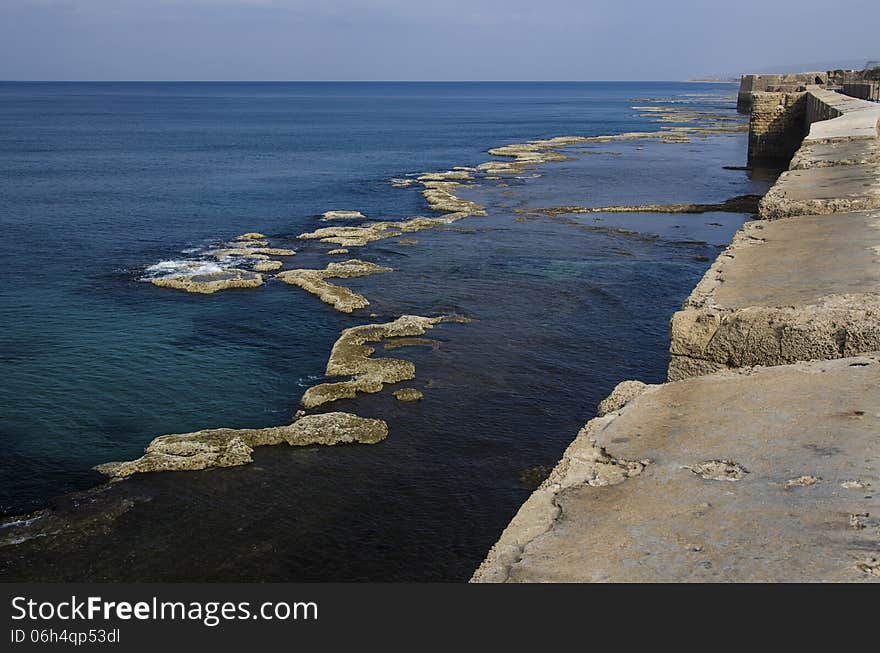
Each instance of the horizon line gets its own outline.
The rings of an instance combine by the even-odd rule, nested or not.
[[[77,79],[73,80],[57,79],[0,79],[0,83],[317,83],[321,84],[340,83],[736,83],[739,79],[727,78],[722,79],[704,78],[692,79],[583,79],[579,80],[569,79],[539,80],[495,80],[491,79],[479,80],[410,80],[375,79],[367,80],[253,80],[233,79],[201,80],[197,79],[187,80],[138,79],[116,79],[112,80],[92,79]]]

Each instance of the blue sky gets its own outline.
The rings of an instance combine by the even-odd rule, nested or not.
[[[815,0],[735,0],[716,4],[709,0],[440,0],[433,2],[411,0],[0,0],[0,79],[107,80],[671,80],[717,73],[735,73],[803,63],[836,62],[880,57],[880,17],[875,0],[836,0],[832,17],[829,3]]]

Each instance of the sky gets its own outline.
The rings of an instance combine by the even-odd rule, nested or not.
[[[0,0],[0,80],[679,80],[712,75],[763,72],[810,63],[880,59],[880,17],[876,0],[737,0],[720,3],[708,0],[249,0]]]

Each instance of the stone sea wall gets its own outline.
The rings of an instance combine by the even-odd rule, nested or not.
[[[800,145],[806,122],[807,94],[803,92],[758,92],[752,94],[748,152],[750,162],[789,160]]]
[[[800,92],[762,91],[751,94],[753,129],[794,141],[791,165],[760,203],[758,219],[745,224],[671,320],[669,382],[655,386],[626,380],[599,406],[599,415],[584,426],[547,479],[521,507],[472,578],[472,582],[638,582],[795,581],[880,582],[880,446],[880,211],[880,106],[812,85]]]

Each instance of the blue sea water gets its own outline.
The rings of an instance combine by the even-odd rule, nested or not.
[[[385,391],[332,406],[389,421],[390,439],[376,447],[261,448],[251,466],[207,472],[146,475],[110,488],[136,504],[108,530],[92,536],[62,567],[47,565],[49,578],[170,580],[465,579],[531,489],[519,478],[525,468],[552,464],[615,383],[628,377],[660,382],[666,373],[667,321],[745,216],[628,214],[516,221],[517,207],[716,201],[765,190],[768,182],[722,167],[744,163],[745,134],[719,135],[682,144],[640,141],[591,146],[569,161],[541,166],[539,176],[480,186],[461,193],[486,205],[490,215],[415,235],[416,245],[379,240],[352,255],[396,268],[394,273],[345,282],[371,300],[370,309],[343,316],[300,289],[271,281],[263,287],[201,296],[153,286],[141,280],[149,266],[254,230],[300,252],[286,267],[323,267],[328,247],[294,238],[321,225],[316,215],[331,209],[352,209],[383,220],[430,214],[417,188],[393,188],[391,178],[488,161],[487,148],[537,138],[656,130],[660,125],[630,108],[641,98],[684,98],[708,109],[733,112],[728,85],[663,83],[0,83],[0,513],[20,514],[102,481],[92,465],[136,457],[154,436],[213,427],[260,427],[290,422],[304,389],[321,380],[331,346],[343,328],[403,314],[462,313],[477,321],[437,327],[440,349],[406,348],[388,353],[415,361],[424,402],[400,405]],[[28,542],[3,555],[47,562],[55,553]]]

